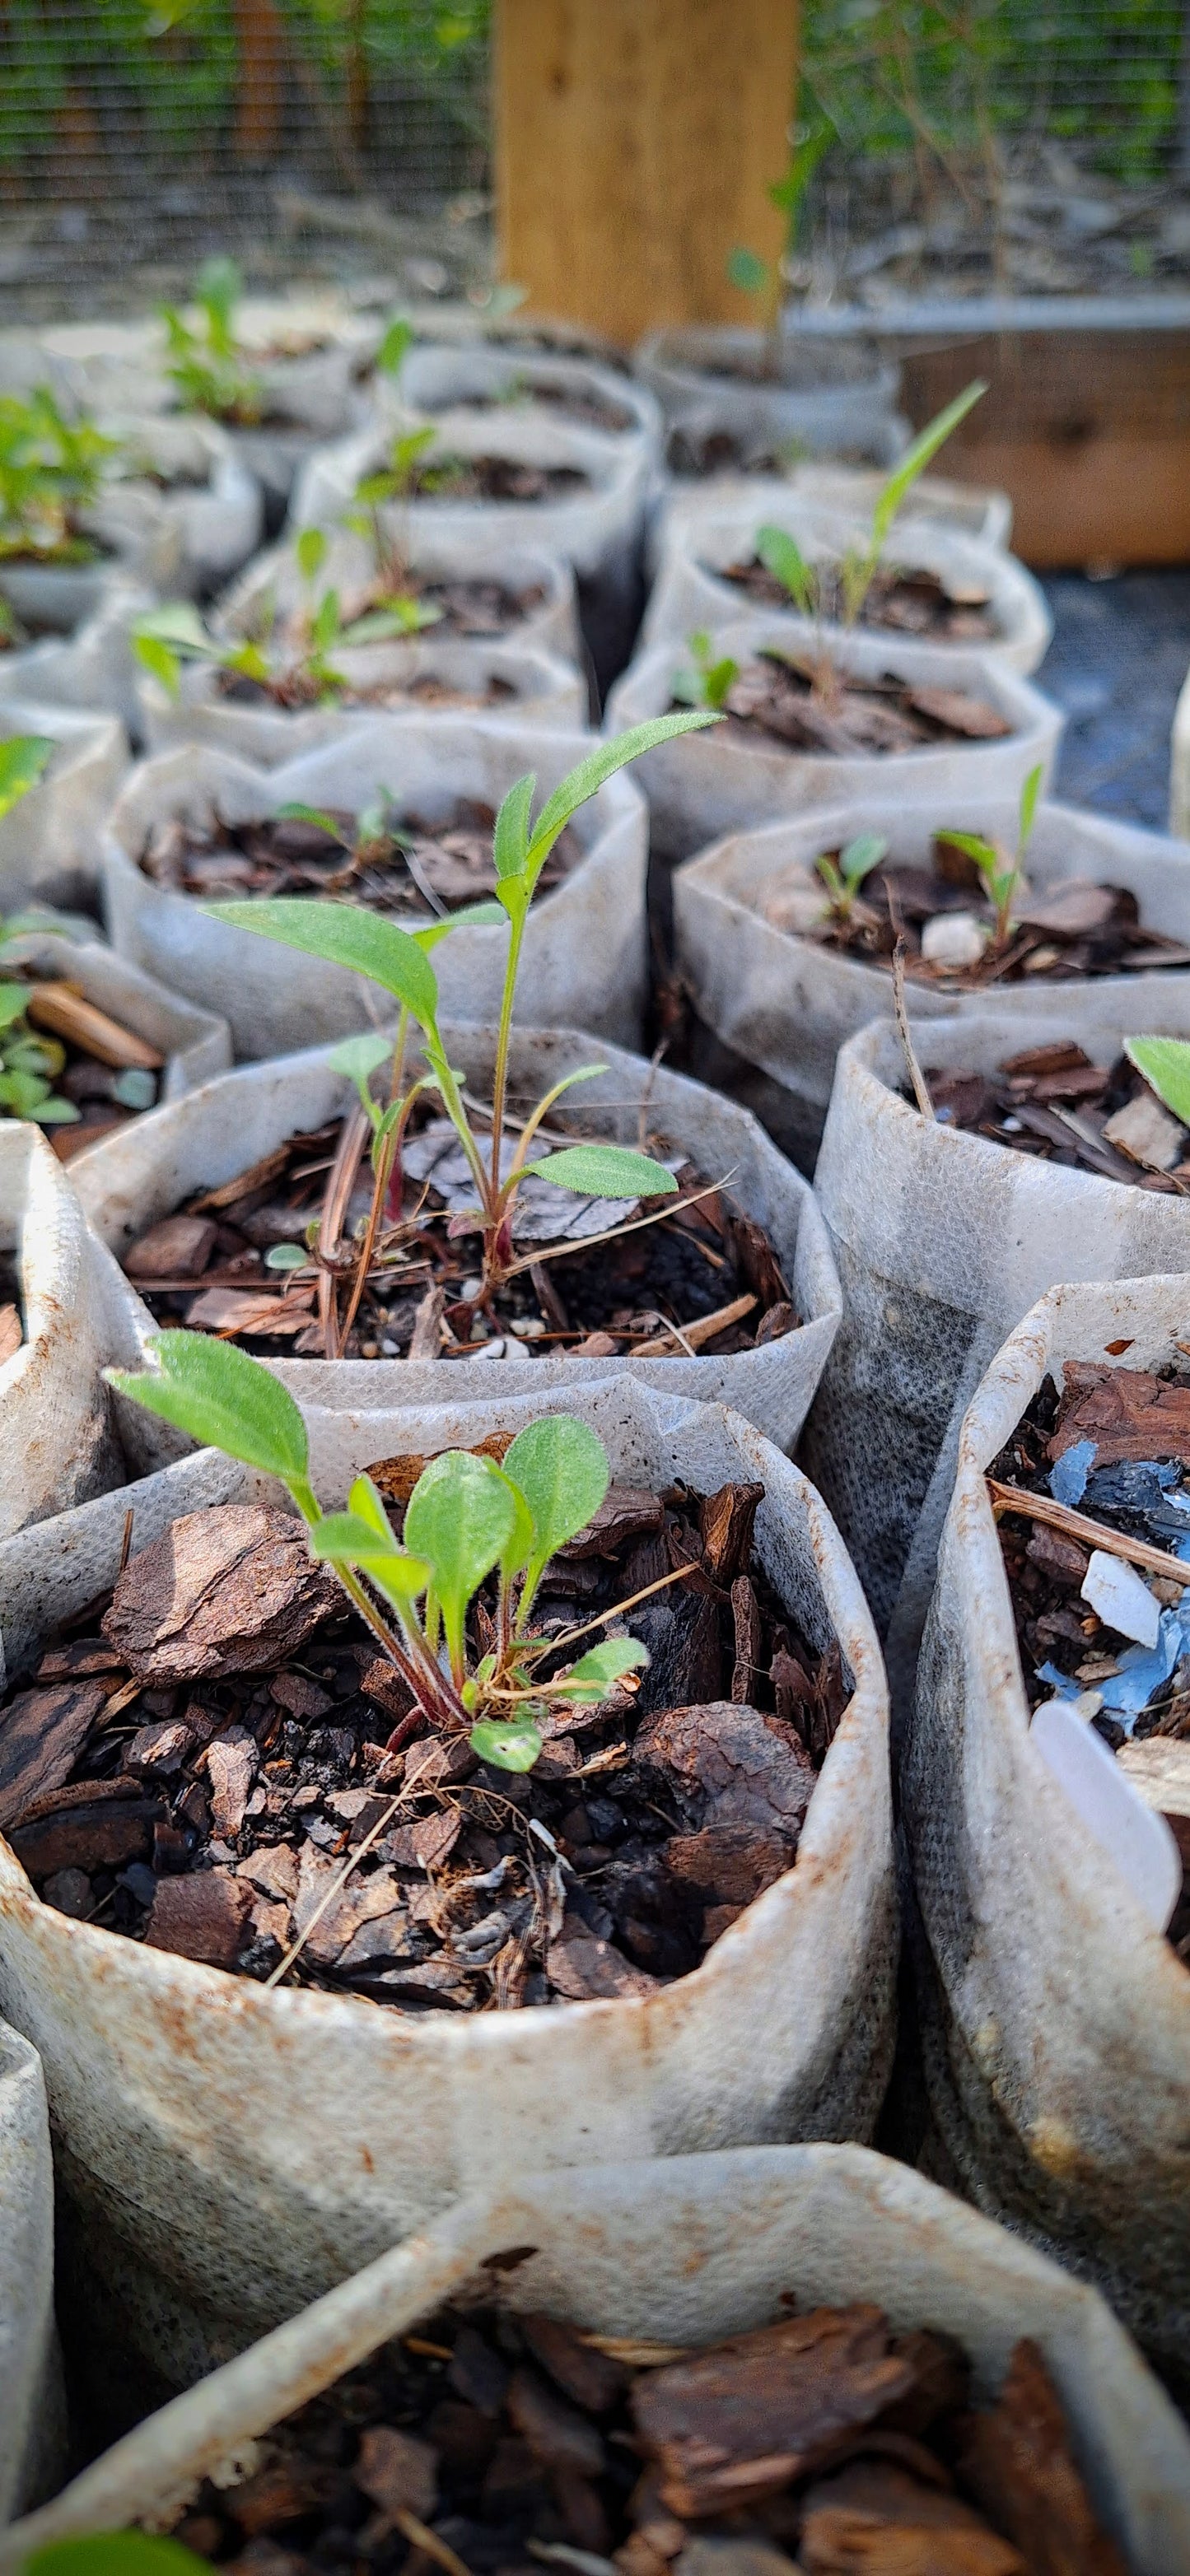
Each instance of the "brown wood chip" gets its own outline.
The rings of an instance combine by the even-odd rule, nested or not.
[[[969,2417],[961,2464],[962,2481],[1021,2550],[1032,2576],[1126,2576],[1124,2556],[1099,2525],[1071,2449],[1064,2411],[1038,2346],[1024,2339],[1015,2348],[1001,2393],[993,2410]]]
[[[0,1365],[12,1357],[23,1345],[23,1327],[19,1308],[13,1303],[0,1304]]]
[[[554,1989],[569,2000],[634,1999],[659,1991],[659,1980],[634,1966],[608,1941],[594,1935],[580,1919],[567,1914],[559,1936],[548,1945],[545,1970]]]
[[[219,1230],[213,1218],[189,1215],[173,1215],[158,1222],[128,1248],[122,1265],[130,1279],[148,1281],[198,1277],[207,1266]]]
[[[135,1556],[120,1576],[102,1627],[136,1676],[152,1686],[265,1669],[295,1653],[341,1598],[333,1578],[310,1559],[303,1525],[292,1514],[258,1505],[224,1505],[187,1515]]]
[[[437,2498],[437,2454],[431,2445],[386,2424],[366,2428],[361,2435],[357,2460],[352,2472],[353,2483],[388,2516],[408,2511],[424,2520],[433,2513]]]
[[[164,1054],[89,1001],[68,982],[44,981],[32,987],[25,1013],[32,1024],[45,1029],[111,1068],[158,1070],[165,1064]]]
[[[704,1545],[704,1562],[715,1580],[726,1588],[746,1569],[750,1555],[756,1511],[764,1496],[763,1483],[726,1485],[699,1503],[698,1522]]]
[[[890,2353],[887,2323],[878,2308],[859,2305],[840,2312],[824,2309],[748,2333],[688,2360],[642,2377],[632,2389],[632,2409],[640,2441],[662,2468],[661,2498],[675,2513],[696,2518],[742,2507],[837,2458],[859,2428],[870,2423],[913,2385],[912,2365]]]
[[[41,1684],[14,1697],[0,1722],[0,1828],[7,1828],[21,1817],[39,1797],[66,1782],[108,1694],[105,1680],[67,1679],[55,1684]]]
[[[660,1530],[664,1523],[665,1513],[661,1497],[646,1489],[613,1482],[609,1486],[604,1501],[588,1526],[557,1553],[559,1562],[579,1561],[585,1558],[612,1555],[626,1541]]]
[[[1012,724],[996,708],[961,691],[940,686],[915,685],[905,691],[908,703],[935,723],[960,736],[973,739],[1000,739],[1012,733]]]
[[[215,1869],[185,1876],[163,1878],[158,1883],[145,1934],[146,1946],[157,1947],[214,1966],[231,1969],[240,1953],[252,1909],[252,1891],[248,1884],[227,1870]]]
[[[234,1205],[236,1201],[278,1179],[286,1171],[293,1147],[303,1140],[294,1138],[266,1153],[258,1162],[225,1183],[213,1187],[193,1200],[191,1213],[217,1211]]]
[[[644,1769],[659,1772],[695,1826],[733,1824],[776,1830],[796,1841],[813,1790],[815,1775],[800,1739],[775,1715],[723,1700],[705,1705],[667,1709],[645,1716],[638,1729],[633,1752]]]
[[[123,1867],[133,1860],[146,1857],[151,1848],[153,1826],[166,1812],[159,1802],[136,1795],[104,1796],[100,1792],[111,1784],[79,1784],[71,1794],[72,1801],[42,1817],[12,1829],[9,1836],[13,1852],[34,1882],[65,1869],[78,1868],[92,1874],[99,1869]]]
[[[1174,1459],[1190,1466],[1190,1385],[1169,1383],[1144,1372],[1073,1360],[1064,1365],[1064,1400],[1057,1429],[1048,1443],[1047,1455],[1055,1460],[1083,1438],[1096,1443],[1096,1466],[1133,1461]]]
[[[428,1453],[412,1453],[374,1462],[367,1471],[386,1500],[402,1508],[407,1504],[417,1482],[431,1458]],[[504,1432],[489,1435],[472,1445],[472,1454],[492,1457],[499,1463],[507,1453],[514,1434]]]

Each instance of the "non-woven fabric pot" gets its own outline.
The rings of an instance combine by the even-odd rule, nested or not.
[[[565,1392],[625,1371],[666,1393],[731,1404],[782,1448],[793,1449],[837,1327],[841,1300],[813,1193],[746,1112],[712,1092],[579,1032],[527,1030],[514,1037],[510,1061],[510,1103],[523,1110],[594,1057],[605,1070],[567,1096],[566,1133],[637,1146],[642,1107],[666,1145],[695,1157],[710,1179],[730,1176],[731,1196],[769,1232],[802,1322],[793,1332],[734,1356],[686,1355],[619,1360],[530,1358],[510,1337],[501,1363],[481,1354],[467,1361],[279,1359],[274,1369],[300,1401],[365,1414],[381,1406],[461,1403],[484,1396],[496,1372],[512,1393]],[[77,1180],[90,1223],[117,1256],[191,1192],[223,1184],[295,1132],[309,1132],[353,1105],[355,1089],[329,1066],[323,1050],[250,1066],[206,1084],[186,1101],[89,1151]],[[489,1099],[495,1042],[493,1030],[460,1025],[443,1032],[450,1063],[463,1071],[472,1094]]]
[[[185,1092],[224,1070],[231,1062],[231,1036],[225,1020],[180,998],[97,939],[75,940],[47,928],[21,932],[7,938],[0,949],[0,975],[7,978],[17,970],[28,970],[38,979],[64,982],[162,1054],[164,1062],[159,1079],[158,1105],[178,1100]],[[76,1167],[78,1155],[68,1158]]]
[[[788,2315],[780,2294],[803,2315],[818,2305],[876,2304],[900,2333],[927,2326],[954,2335],[970,2360],[976,2401],[994,2401],[1016,2340],[1038,2344],[1065,2409],[1075,2453],[1097,2509],[1135,2576],[1181,2576],[1190,2544],[1190,2439],[1172,2406],[1099,2296],[911,2170],[855,2145],[762,2146],[609,2166],[589,2172],[527,2176],[511,2189],[461,2202],[131,2433],[40,2512],[0,2540],[0,2568],[13,2569],[36,2548],[67,2537],[171,2520],[207,2477],[226,2484],[237,2454],[388,2341],[430,2321],[444,2303],[556,2317],[592,2333],[685,2348],[731,2337]]]
[[[931,519],[992,545],[1007,548],[1012,534],[1013,506],[1008,492],[928,472],[912,486],[898,513],[899,519]],[[824,460],[806,460],[792,467],[789,479],[795,490],[826,506],[869,516],[885,478],[875,471]]]
[[[101,844],[105,913],[113,946],[175,989],[228,1018],[237,1056],[260,1057],[351,1034],[380,1016],[384,998],[370,981],[212,920],[196,899],[159,887],[136,863],[152,828],[175,817],[206,826],[216,814],[229,824],[271,815],[291,801],[358,812],[378,789],[399,791],[404,809],[432,821],[468,797],[497,807],[517,778],[532,770],[545,797],[591,749],[590,736],[475,717],[398,715],[345,722],[335,740],[267,772],[206,744],[177,748],[137,767],[112,810]],[[639,789],[618,774],[577,814],[572,827],[587,855],[533,910],[526,932],[520,988],[523,1010],[546,1026],[575,1022],[630,1044],[639,1035],[646,988],[644,908],[647,814]],[[498,1014],[508,934],[502,925],[457,929],[434,953],[442,1016],[475,1019]]]
[[[100,425],[123,444],[119,474],[108,482],[84,524],[115,552],[134,577],[172,596],[204,598],[239,571],[260,544],[265,523],[262,489],[218,424],[197,414],[108,416]]]
[[[908,682],[956,688],[999,709],[1014,730],[996,740],[945,741],[894,757],[792,751],[777,744],[721,739],[718,727],[658,745],[637,766],[650,809],[652,851],[665,862],[687,860],[726,833],[737,833],[814,809],[884,796],[894,812],[907,800],[935,796],[966,806],[996,796],[1014,795],[1038,763],[1048,778],[1063,721],[1062,712],[994,656],[866,633],[841,640],[832,657],[838,666],[865,678],[891,674]],[[684,642],[671,640],[644,649],[620,678],[608,700],[605,730],[617,734],[671,709],[675,678],[690,661]],[[745,662],[767,648],[789,650],[789,621],[759,613],[708,629],[711,658]]]
[[[681,405],[667,418],[664,457],[671,488],[683,490],[692,478],[712,485],[722,470],[722,460],[731,459],[731,470],[751,475],[792,480],[796,456],[823,454],[839,465],[845,458],[857,469],[869,465],[888,470],[905,451],[911,436],[909,424],[898,412],[872,407],[841,444],[828,436],[824,447],[814,436],[790,437],[775,429],[766,409],[741,417],[738,387],[724,388]]]
[[[885,835],[893,863],[928,865],[934,833],[956,827],[1016,844],[1017,806],[1001,778],[988,793],[975,781],[970,792],[958,772],[939,791],[905,798],[865,786],[864,796],[781,827],[733,835],[680,871],[673,887],[678,960],[699,1017],[719,1039],[781,1086],[791,1145],[809,1169],[820,1141],[838,1049],[872,1018],[892,1011],[891,976],[886,970],[775,927],[762,916],[765,888],[795,864],[812,868],[818,854],[843,847],[869,829]],[[1190,935],[1190,854],[1184,846],[1130,825],[1047,800],[1038,809],[1026,859],[1029,885],[1040,890],[1077,877],[1129,888],[1137,898],[1145,928],[1183,940]],[[1005,1054],[1027,1044],[1041,1014],[1061,1014],[1064,1032],[1086,1042],[1097,1026],[1159,1027],[1171,1034],[1190,1033],[1190,974],[1164,970],[1039,984],[1033,978],[956,995],[914,980],[907,987],[915,1020],[980,1016],[990,1008],[1013,1024]]]
[[[66,2464],[64,2398],[54,2313],[54,2211],[52,2162],[44,2084],[37,2054],[25,2039],[0,2022],[0,2526],[53,2490]]]
[[[431,467],[440,459],[494,456],[529,466],[576,470],[586,478],[585,487],[537,501],[455,500],[448,493],[381,507],[381,522],[390,543],[444,542],[483,551],[489,562],[501,547],[535,547],[561,556],[572,565],[577,578],[581,621],[601,689],[626,660],[644,599],[641,556],[645,512],[654,468],[644,441],[618,441],[531,414],[523,418],[500,409],[489,415],[453,416],[420,462]],[[290,526],[336,529],[350,509],[359,480],[388,468],[395,423],[376,420],[373,425],[312,456],[295,484]]]
[[[864,1028],[840,1050],[815,1181],[844,1288],[844,1314],[806,1434],[806,1458],[860,1565],[878,1629],[897,1637],[898,1682],[911,1694],[913,1662],[933,1584],[938,1540],[953,1484],[958,1435],[967,1406],[1006,1335],[1051,1285],[1075,1278],[1106,1280],[1190,1269],[1190,1202],[1042,1160],[920,1116],[911,1099],[900,1038],[889,1021]],[[1051,993],[1037,1000],[1027,1034],[1030,1045],[1077,1037],[1096,1063],[1114,1062],[1126,1035],[1190,1025],[1190,1000],[1172,1020],[1115,982],[1115,1018],[1087,1025]],[[1026,1036],[989,1001],[985,1011],[917,1023],[914,1036],[920,1062],[931,1069],[994,1071]]]
[[[0,1119],[0,1256],[15,1279],[15,1297],[24,1323],[21,1345],[0,1366],[0,1532],[5,1536],[117,1486],[178,1453],[177,1434],[161,1435],[150,1416],[142,1430],[139,1408],[117,1407],[100,1374],[106,1365],[137,1366],[156,1326],[112,1255],[88,1225],[70,1180],[39,1128],[27,1121]]]
[[[666,539],[642,631],[643,643],[685,639],[692,630],[723,623],[740,614],[747,595],[725,577],[726,569],[752,556],[758,528],[768,522],[792,537],[810,566],[837,564],[868,541],[864,522],[789,491],[774,495],[759,515],[747,499],[679,526]],[[897,522],[880,555],[882,565],[932,574],[959,592],[972,589],[987,595],[997,631],[976,649],[1026,676],[1036,670],[1049,644],[1054,622],[1043,591],[1024,567],[1002,549],[927,519]],[[792,646],[833,652],[844,629],[798,613],[791,599],[787,610],[773,611]],[[948,656],[973,649],[938,638],[935,647]],[[896,630],[861,625],[863,635],[881,639]]]
[[[723,1934],[694,1975],[641,1998],[472,2017],[432,2010],[414,2018],[330,1993],[258,1985],[70,1919],[39,1902],[13,1856],[0,1844],[0,2005],[41,2052],[59,2155],[59,2183],[101,2307],[117,2302],[123,2350],[178,2387],[473,2189],[505,2187],[530,2169],[793,2138],[870,2138],[886,2083],[893,2037],[897,1918],[893,1883],[886,1695],[876,1639],[855,1573],[817,1496],[792,1464],[735,1413],[661,1395],[626,1378],[530,1405],[524,1398],[365,1416],[310,1412],[311,1477],[328,1503],[380,1455],[433,1453],[562,1409],[596,1427],[617,1476],[667,1487],[677,1476],[705,1492],[740,1478],[766,1485],[754,1532],[757,1558],[803,1632],[820,1650],[836,1635],[852,1695],[813,1792],[794,1865]],[[47,1627],[114,1581],[130,1506],[133,1552],[198,1499],[278,1498],[276,1488],[208,1452],[0,1548],[0,1625],[10,1672],[29,1664]]]
[[[1190,675],[1188,675],[1177,700],[1171,737],[1170,796],[1169,816],[1171,834],[1190,839]]]
[[[0,587],[24,628],[40,639],[0,653],[0,709],[13,698],[115,715],[132,735],[137,727],[136,665],[130,637],[134,625],[153,605],[152,592],[110,563],[76,572],[68,567],[0,567]]]
[[[243,702],[225,691],[222,674],[210,664],[191,663],[182,670],[176,699],[149,673],[141,673],[137,687],[140,732],[150,755],[182,743],[202,742],[265,767],[281,764],[337,739],[347,725],[397,714],[445,714],[463,720],[469,706],[489,719],[563,728],[572,734],[584,726],[588,710],[587,682],[575,666],[546,653],[505,644],[434,637],[433,632],[386,643],[335,649],[334,668],[346,685],[347,695],[291,710],[264,698]],[[390,691],[392,703],[370,708],[351,692]]]
[[[755,327],[686,326],[653,331],[639,343],[634,360],[635,373],[660,402],[669,421],[676,421],[697,405],[713,404],[724,426],[745,438],[756,437],[830,455],[865,449],[865,445],[895,411],[901,372],[862,347],[799,347],[787,331],[779,334],[776,375],[766,372],[768,343]]]
[[[0,743],[25,734],[51,739],[56,746],[38,783],[0,819],[0,916],[34,901],[70,910],[95,908],[99,833],[130,760],[123,725],[114,714],[85,714],[63,704],[0,696]]]
[[[1070,1360],[1120,1364],[1145,1371],[1177,1360],[1190,1318],[1185,1276],[1052,1288],[1005,1342],[966,1414],[959,1442],[954,1491],[939,1547],[937,1584],[922,1645],[913,1729],[902,1767],[902,1810],[920,1917],[918,1995],[927,2096],[944,2163],[965,2194],[1101,2288],[1144,2348],[1185,2395],[1190,2344],[1190,1976],[1032,1745],[1011,1600],[984,1476],[1036,1392]]]
[[[401,367],[396,397],[401,411],[435,421],[450,436],[457,420],[470,424],[476,417],[499,418],[503,411],[515,419],[533,415],[580,427],[587,433],[618,445],[627,440],[643,446],[653,467],[659,463],[663,427],[661,409],[653,393],[630,377],[585,359],[493,347],[477,342],[462,347],[419,343],[409,351]],[[583,404],[602,406],[621,416],[615,426],[583,417]]]
[[[582,656],[574,573],[568,561],[538,545],[504,545],[495,531],[478,543],[475,536],[447,540],[420,529],[411,533],[403,552],[410,571],[422,581],[496,581],[513,593],[529,597],[530,605],[496,637],[481,639],[577,662]],[[211,611],[213,632],[238,638],[255,632],[260,622],[309,608],[311,585],[302,579],[292,544],[279,544],[259,555]],[[336,587],[346,610],[352,601],[374,589],[377,573],[372,545],[355,533],[328,533],[325,556],[317,578],[317,590]]]

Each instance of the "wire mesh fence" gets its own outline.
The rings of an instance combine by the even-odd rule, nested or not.
[[[313,233],[373,256],[399,239],[382,221],[439,215],[451,203],[472,225],[448,242],[443,277],[453,285],[481,251],[489,165],[489,0],[0,0],[0,287],[59,293],[158,266],[163,274],[218,247],[234,247],[263,282],[295,254],[294,236]],[[1190,19],[1178,0],[804,0],[801,128],[823,128],[827,144],[804,205],[791,270],[795,288],[832,292],[887,275],[900,287],[917,263],[991,259],[1000,283],[1046,287],[1177,273],[1190,259],[1190,224],[1149,219],[1190,176]],[[880,243],[898,226],[905,238],[886,253]]]

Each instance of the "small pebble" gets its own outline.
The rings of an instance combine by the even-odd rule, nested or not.
[[[510,1332],[521,1339],[537,1339],[543,1337],[547,1328],[542,1320],[535,1318],[519,1318],[512,1321],[509,1327]]]
[[[921,954],[924,961],[958,969],[976,964],[982,956],[986,941],[986,930],[972,913],[948,913],[934,916],[923,925],[921,936]]]
[[[482,1277],[474,1276],[464,1280],[459,1291],[459,1297],[461,1301],[471,1301],[476,1299],[481,1295],[483,1286]]]
[[[496,1336],[488,1339],[477,1351],[476,1356],[494,1360],[504,1358],[506,1349],[504,1336]]]
[[[47,1878],[42,1891],[44,1901],[55,1909],[75,1919],[81,1919],[89,1912],[92,1901],[91,1879],[79,1868],[68,1867]]]

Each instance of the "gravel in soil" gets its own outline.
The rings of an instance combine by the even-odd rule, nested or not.
[[[995,638],[1000,630],[987,591],[977,583],[954,584],[925,569],[889,567],[877,569],[865,598],[858,624],[941,641],[971,644]],[[758,605],[788,611],[796,607],[788,589],[757,557],[721,568],[705,565],[699,567],[713,578],[732,584]],[[819,599],[818,614],[824,623],[846,623],[847,619],[841,567],[825,564],[813,567]]]
[[[997,708],[959,688],[905,682],[887,674],[863,680],[840,673],[828,691],[821,688],[822,666],[773,648],[742,664],[722,703],[727,720],[716,738],[724,743],[779,745],[799,754],[810,750],[846,758],[858,752],[886,757],[911,752],[939,742],[986,741],[1008,737],[1014,728]]]
[[[140,858],[141,870],[157,884],[204,899],[222,896],[316,896],[419,917],[447,913],[496,893],[493,851],[495,808],[474,799],[460,799],[432,821],[414,812],[387,820],[376,838],[357,844],[357,816],[339,808],[326,810],[335,834],[297,816],[230,824],[217,818],[208,830],[174,819],[156,829]],[[562,881],[586,854],[577,833],[567,825],[546,862],[537,884],[544,893]]]
[[[1046,1161],[1161,1194],[1186,1195],[1190,1190],[1190,1132],[1159,1101],[1141,1074],[1123,1054],[1109,1066],[1097,1066],[1075,1041],[1058,1041],[1017,1052],[989,1074],[951,1068],[925,1071],[937,1121]]]
[[[481,1312],[477,1241],[451,1230],[474,1204],[474,1186],[450,1122],[415,1112],[404,1154],[399,1210],[392,1187],[355,1323],[343,1340],[335,1299],[349,1300],[371,1208],[372,1183],[362,1116],[289,1138],[235,1179],[192,1195],[127,1249],[122,1266],[159,1321],[231,1337],[263,1355],[281,1338],[297,1356],[430,1359],[499,1358],[511,1342],[532,1355],[593,1357],[699,1350],[718,1357],[780,1339],[800,1321],[767,1232],[687,1163],[671,1156],[681,1203],[655,1224],[636,1223],[639,1202],[586,1198],[530,1176],[518,1193],[512,1240],[519,1266]],[[268,1254],[283,1243],[302,1251],[313,1223],[320,1256],[281,1275]],[[627,1218],[634,1229],[594,1240]],[[506,1137],[502,1169],[511,1158],[513,1138]]]
[[[831,909],[817,865],[795,863],[755,892],[754,906],[773,927],[890,969],[898,934],[904,937],[906,976],[943,992],[971,992],[1026,980],[1040,984],[1075,978],[1190,968],[1190,943],[1146,929],[1131,890],[1080,878],[1059,879],[1035,893],[1022,882],[1012,904],[1010,933],[997,945],[995,912],[973,860],[940,833],[934,837],[930,866],[883,863],[870,871],[845,915]],[[822,854],[838,866],[842,855],[838,849]],[[1011,871],[1011,855],[1003,854],[1002,865]]]
[[[1017,2342],[994,2405],[971,2408],[967,2357],[954,2338],[925,2326],[898,2335],[874,2303],[798,2312],[785,2292],[779,2321],[705,2348],[666,2348],[587,2333],[550,2315],[479,2306],[444,2312],[383,2349],[271,2432],[239,2485],[201,2488],[174,2535],[209,2561],[261,2576],[445,2570],[456,2576],[534,2576],[544,2563],[590,2576],[697,2576],[780,2576],[793,2567],[828,2576],[862,2568],[881,2576],[1125,2576],[1123,2559],[1099,2526],[1074,2458],[1063,2406],[1036,2344]]]
[[[777,1599],[752,1553],[761,1484],[731,1484],[708,1496],[613,1483],[592,1524],[552,1560],[534,1610],[533,1634],[556,1641],[542,1671],[544,1751],[527,1775],[482,1766],[464,1736],[437,1734],[332,1577],[309,1556],[303,1524],[281,1509],[230,1505],[189,1514],[129,1561],[111,1597],[45,1653],[33,1684],[10,1698],[0,1725],[0,1830],[50,1906],[148,1944],[266,1981],[305,1934],[290,1980],[353,1993],[402,2011],[515,2009],[577,1999],[645,1996],[689,1972],[759,1894],[792,1866],[814,1784],[850,1696],[837,1641],[816,1655]],[[604,1615],[649,1648],[650,1666],[592,1709],[549,1703],[549,1677],[575,1660],[569,1638]],[[398,1458],[371,1470],[397,1527],[424,1460]],[[470,1612],[469,1666],[494,1642],[495,1581],[490,1577]]]
[[[1048,1382],[1032,1401],[1008,1444],[988,1470],[1016,1626],[1025,1688],[1031,1709],[1055,1697],[1071,1701],[1109,1748],[1145,1801],[1167,1817],[1186,1866],[1190,1866],[1190,1593],[1175,1576],[1172,1561],[1190,1558],[1190,1368],[1181,1361],[1156,1373],[1102,1362],[1065,1362],[1061,1392]],[[1190,1965],[1190,1878],[1186,1878],[1166,1935],[1181,1959]],[[1126,1359],[1129,1342],[1108,1346],[1117,1360]],[[1164,1572],[1146,1562],[1145,1549],[1165,1560]],[[1014,1509],[1013,1493],[1031,1500]]]

